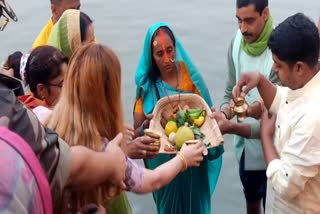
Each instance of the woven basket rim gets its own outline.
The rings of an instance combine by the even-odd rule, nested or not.
[[[160,123],[161,117],[162,112],[168,109],[172,109],[172,105],[177,105],[178,103],[183,104],[189,104],[190,107],[203,108],[207,111],[205,123],[201,126],[200,130],[206,135],[205,141],[211,142],[211,146],[207,147],[208,149],[214,147],[221,145],[224,141],[216,120],[211,118],[210,116],[212,113],[210,108],[202,97],[196,94],[189,93],[187,94],[183,94],[167,96],[162,98],[157,102],[153,111],[153,118],[150,122],[150,126],[149,129],[157,132],[161,134],[161,144],[159,153],[175,153],[177,152],[168,152],[164,151],[164,146],[168,141],[168,137],[165,135],[164,130]]]

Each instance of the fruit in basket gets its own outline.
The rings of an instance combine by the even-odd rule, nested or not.
[[[200,108],[196,109],[188,109],[186,113],[188,120],[189,123],[195,126],[200,127],[202,126],[205,121],[205,119],[206,111],[204,109]]]
[[[194,134],[192,130],[192,129],[185,125],[183,126],[181,126],[177,131],[175,135],[175,144],[177,149],[180,150],[182,146],[185,142],[186,141],[190,140],[194,140],[195,138]]]
[[[175,121],[171,120],[169,120],[165,126],[165,133],[168,137],[170,134],[170,133],[174,132],[174,134],[177,130],[178,129],[177,124]]]
[[[205,120],[205,117],[201,115],[199,118],[193,120],[193,125],[198,126],[196,127],[201,127],[203,124]]]
[[[186,112],[188,117],[193,120],[198,118],[202,115],[203,115],[204,110],[200,108],[198,109],[188,109]]]
[[[173,144],[175,143],[175,135],[177,135],[173,132],[171,133],[170,133],[168,137],[168,141]]]

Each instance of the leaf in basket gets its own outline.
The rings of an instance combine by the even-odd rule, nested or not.
[[[179,127],[184,125],[187,119],[186,114],[183,110],[179,110],[176,115],[176,122],[178,126]]]
[[[190,127],[194,134],[196,140],[197,139],[201,139],[201,140],[205,138],[205,134],[201,132],[199,128],[194,126]]]
[[[187,112],[187,116],[192,120],[199,118],[203,113],[204,110],[202,109],[188,109]]]

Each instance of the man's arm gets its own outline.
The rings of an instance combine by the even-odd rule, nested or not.
[[[232,57],[232,49],[234,40],[233,39],[229,47],[228,52],[227,60],[228,62],[228,70],[227,81],[224,95],[222,103],[220,106],[220,111],[221,111],[225,114],[226,114],[227,119],[231,119],[232,115],[231,110],[229,106],[230,102],[232,98],[232,91],[234,87],[236,84],[236,73]]]
[[[274,99],[275,99],[277,90],[276,86],[271,83],[266,77],[261,74],[259,74],[260,78],[257,87],[260,95],[263,100],[264,104],[267,109],[271,109],[270,108],[272,104]]]
[[[312,118],[302,117],[292,131],[290,138],[286,143],[281,153],[281,157],[279,158],[276,152],[269,135],[268,134],[262,137],[263,147],[267,163],[267,176],[269,179],[274,190],[283,197],[290,200],[297,196],[300,192],[304,191],[307,182],[319,173],[320,157],[320,152],[317,148],[320,140],[320,134],[317,128],[320,125],[317,118]]]
[[[228,66],[228,72],[226,86],[224,95],[222,103],[220,106],[220,112],[216,112],[214,113],[214,117],[217,121],[222,134],[235,134],[243,137],[248,138],[251,136],[251,126],[248,124],[239,124],[232,121],[228,121],[232,118],[232,114],[230,106],[230,102],[232,99],[232,93],[233,89],[236,84],[236,72],[234,64],[232,57],[232,54],[234,39],[233,39],[229,47],[228,52],[227,58]]]
[[[238,135],[242,136],[243,137],[254,139],[260,138],[260,122],[259,120],[263,111],[264,107],[264,103],[261,99],[256,101],[248,108],[247,115],[248,117],[252,117],[256,119],[247,124],[243,123],[244,124],[237,124],[239,125],[243,125],[239,131]],[[279,84],[280,81],[277,75],[272,71],[270,71],[269,80],[272,83],[276,85]],[[247,135],[250,134],[249,136]]]
[[[252,89],[256,87],[257,87],[258,90],[260,95],[264,102],[264,104],[267,108],[268,109],[270,108],[273,102],[273,101],[276,97],[277,91],[277,87],[270,82],[266,77],[259,72],[248,72],[246,73],[242,73],[238,82],[233,92],[233,98],[239,97],[241,93],[245,93],[246,94]]]
[[[264,154],[265,161],[267,166],[268,166],[270,162],[274,160],[279,158],[278,154],[274,145],[273,142],[274,135],[275,129],[276,116],[274,115],[270,115],[266,108],[264,107],[262,116],[261,121],[261,141]]]
[[[247,113],[248,117],[252,117],[258,120],[259,119],[261,118],[264,106],[263,100],[257,100],[259,101],[255,101],[252,105],[249,106]],[[269,76],[269,80],[275,85],[277,85],[281,82],[280,81],[278,77],[275,73],[276,72],[271,71]],[[257,130],[259,133],[260,136],[260,130],[261,129]]]
[[[234,64],[232,57],[233,46],[234,40],[232,40],[228,50],[228,54],[227,58],[228,64],[228,79],[226,85],[225,92],[222,104],[220,106],[220,111],[225,115],[227,119],[231,119],[232,117],[232,113],[230,107],[230,102],[232,99],[232,93],[233,89],[236,84],[236,72]],[[226,134],[234,134],[247,138],[256,138],[252,134],[256,128],[255,124],[237,123],[230,121],[225,121],[227,120],[221,121],[220,119],[220,124],[224,123],[221,128],[225,135]],[[220,118],[223,119],[225,118]]]

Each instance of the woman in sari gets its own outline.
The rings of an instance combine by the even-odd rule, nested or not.
[[[53,47],[49,46],[40,46],[32,51],[29,55],[23,55],[21,59],[21,63],[20,70],[22,80],[25,86],[28,86],[30,89],[30,93],[17,97],[23,103],[30,109],[34,111],[41,122],[43,122],[48,115],[52,107],[57,103],[61,90],[64,78],[64,74],[67,69],[67,65],[68,61],[66,57],[57,49]]]
[[[166,23],[158,23],[150,27],[147,33],[142,54],[135,76],[135,81],[137,86],[136,99],[134,110],[134,126],[136,136],[143,135],[144,129],[148,127],[150,118],[148,115],[151,114],[156,103],[160,98],[175,94],[188,93],[195,93],[201,95],[210,107],[212,106],[211,98],[205,83],[201,75],[193,64],[190,58],[180,42],[170,29]],[[211,197],[214,191],[220,172],[222,161],[223,146],[210,149],[208,155],[201,164],[199,168],[192,168],[180,174],[167,186],[153,193],[157,208],[159,214],[179,214],[194,213],[207,214],[211,213]],[[172,159],[172,155],[162,154],[152,159],[145,159],[146,168],[152,169]],[[143,156],[149,151],[143,151],[139,153],[142,154],[141,158],[145,158],[148,156]]]
[[[62,90],[61,97],[48,121],[47,126],[55,131],[67,142],[74,142],[70,146],[81,145],[97,151],[108,149],[108,139],[112,139],[120,132],[124,131],[122,106],[121,97],[121,73],[120,64],[117,57],[112,50],[101,45],[89,44],[78,49],[71,58],[68,70],[65,77],[64,86]],[[129,158],[127,161],[125,183],[127,188],[126,190],[141,194],[154,191],[164,186],[172,180],[181,170],[194,166],[199,166],[203,158],[202,156],[203,148],[200,142],[198,144],[182,147],[181,151],[169,162],[164,164],[153,170],[149,170],[139,166]],[[72,214],[79,211],[82,206],[92,203],[105,204],[107,198],[109,203],[122,189],[115,187],[109,183],[105,183],[87,192],[81,192],[74,189],[67,189],[66,201],[66,206],[70,206]],[[125,198],[117,198],[117,205],[112,204],[107,207],[109,214],[120,213],[131,213],[130,206]],[[134,140],[136,142],[144,141],[148,143],[152,143],[156,140],[148,137],[141,137]],[[126,150],[126,142],[121,143],[125,152]]]
[[[94,42],[95,38],[94,33],[94,29],[92,21],[89,16],[79,10],[71,9],[67,9],[63,14],[58,21],[53,27],[48,40],[47,45],[53,46],[57,48],[62,51],[62,52],[66,57],[70,58],[73,52],[82,45],[89,43]]]

